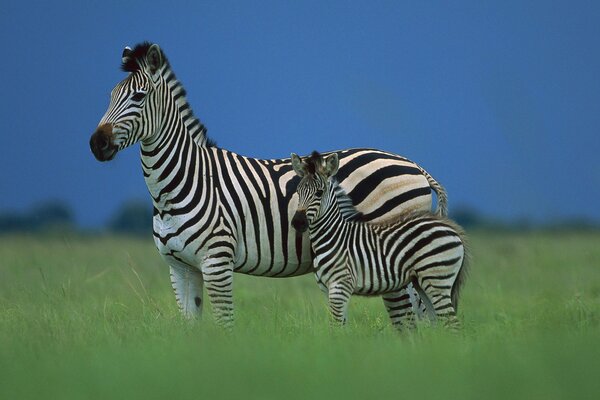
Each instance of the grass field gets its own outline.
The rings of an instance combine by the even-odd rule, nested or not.
[[[462,294],[460,314],[465,329],[457,336],[434,326],[400,336],[390,328],[381,300],[352,298],[349,325],[342,329],[329,329],[325,300],[311,276],[278,280],[235,275],[236,329],[227,335],[213,324],[209,306],[201,323],[188,323],[180,318],[168,280],[168,269],[160,259],[151,241],[112,237],[89,238],[0,237],[0,399],[138,398],[151,399],[212,398],[310,399],[315,398],[432,398],[515,399],[600,398],[600,233],[507,233],[471,232],[470,239],[473,256],[470,275]]]

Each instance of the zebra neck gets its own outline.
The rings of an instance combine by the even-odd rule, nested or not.
[[[310,237],[313,244],[318,246],[323,240],[326,242],[330,239],[335,232],[345,227],[349,223],[344,217],[336,196],[334,192],[330,192],[330,197],[325,209],[322,213],[309,224]]]
[[[186,92],[181,83],[176,78],[173,72],[169,68],[163,72],[164,79],[168,86],[169,90],[179,115],[178,117],[181,121],[187,133],[192,139],[196,143],[200,146],[212,145],[207,136],[207,129],[194,114],[186,98]]]
[[[141,146],[142,167],[146,183],[156,209],[161,213],[173,210],[186,208],[193,194],[192,190],[197,190],[199,185],[209,185],[203,180],[210,179],[210,174],[206,170],[211,167],[208,158],[208,147],[212,145],[206,134],[206,128],[194,114],[186,99],[184,89],[171,70],[167,69],[162,73],[168,87],[164,99],[164,113],[159,131],[150,141],[142,141]]]
[[[155,207],[161,214],[172,210],[187,208],[193,196],[193,191],[198,191],[199,186],[211,184],[205,180],[210,179],[208,154],[209,149],[203,146],[190,134],[183,120],[170,116],[163,125],[161,131],[152,142],[141,141],[141,160],[144,177]]]

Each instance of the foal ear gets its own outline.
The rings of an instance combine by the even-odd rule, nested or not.
[[[128,62],[132,52],[132,49],[128,46],[127,46],[123,49],[122,56],[122,63],[125,64]]]
[[[151,74],[155,74],[162,66],[164,61],[160,47],[156,44],[152,44],[148,50],[146,54],[146,61],[149,68]]]
[[[291,153],[291,158],[292,166],[294,170],[298,176],[303,177],[306,173],[306,167],[304,163],[298,155],[294,153]]]
[[[335,175],[338,170],[339,166],[339,160],[338,155],[337,153],[333,153],[331,154],[325,158],[325,165],[324,170],[325,174],[329,177]]]

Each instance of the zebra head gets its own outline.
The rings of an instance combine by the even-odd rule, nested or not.
[[[122,70],[129,73],[127,77],[115,86],[111,93],[110,103],[96,130],[90,138],[90,148],[98,161],[107,161],[113,159],[117,152],[139,141],[150,140],[161,126],[162,108],[166,102],[162,100],[167,93],[168,89],[163,73],[168,67],[168,62],[157,44],[144,43],[136,46],[134,50],[127,47],[123,50],[122,59]]]
[[[293,168],[297,175],[302,178],[296,189],[299,199],[298,207],[292,219],[292,225],[298,232],[305,232],[310,224],[317,218],[321,216],[322,213],[334,199],[335,195],[332,190],[332,184],[330,179],[338,170],[339,162],[337,153],[333,153],[325,157],[314,151],[311,156],[303,160],[293,152],[291,158]]]

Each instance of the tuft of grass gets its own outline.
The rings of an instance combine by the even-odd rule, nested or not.
[[[217,397],[274,399],[406,397],[433,398],[589,398],[600,392],[600,382],[595,376],[600,369],[600,234],[593,232],[542,233],[538,232],[472,232],[470,238],[473,255],[470,274],[461,297],[462,332],[454,335],[437,326],[423,326],[416,331],[399,334],[391,328],[380,298],[351,298],[349,326],[339,330],[329,327],[326,302],[311,276],[277,280],[235,275],[236,329],[228,335],[213,323],[208,306],[202,321],[192,322],[182,320],[172,296],[167,269],[150,241],[112,237],[65,238],[10,236],[0,238],[0,398],[144,398],[148,399]]]

